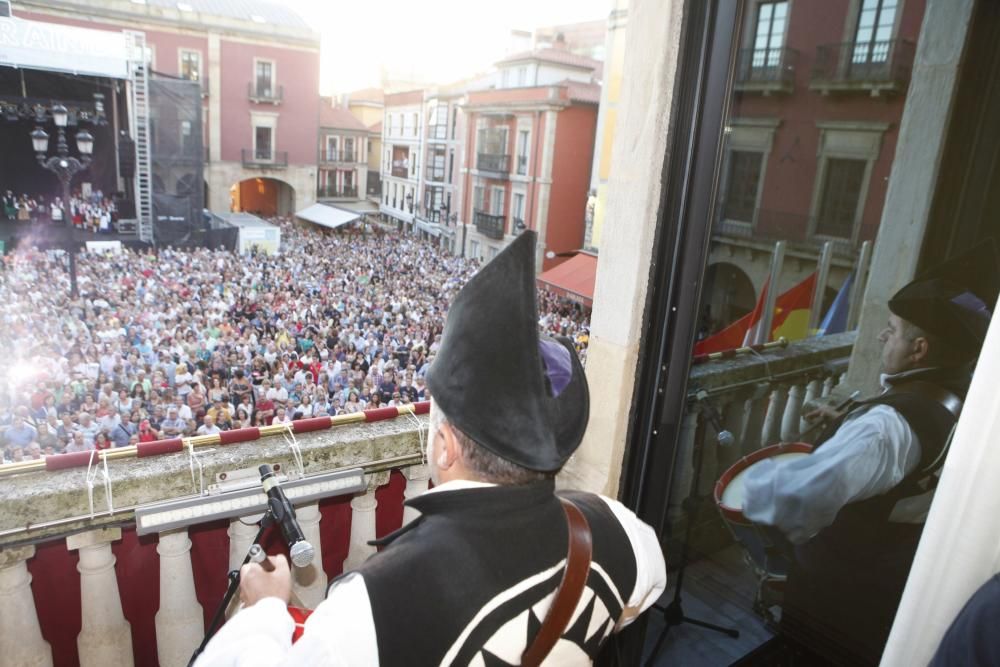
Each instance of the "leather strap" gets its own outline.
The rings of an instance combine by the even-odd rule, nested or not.
[[[542,663],[564,632],[580,600],[588,575],[592,558],[592,535],[586,518],[576,505],[567,499],[559,497],[567,519],[568,529],[568,552],[566,565],[561,582],[538,633],[532,643],[522,654],[521,666],[536,667]]]
[[[964,403],[958,395],[936,384],[924,381],[915,381],[906,383],[893,388],[894,393],[911,393],[920,395],[939,404],[958,420]]]

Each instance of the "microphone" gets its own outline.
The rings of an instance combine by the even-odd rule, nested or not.
[[[283,492],[270,466],[265,464],[259,467],[263,489],[267,495],[269,509],[274,519],[278,524],[289,549],[290,558],[293,564],[298,567],[304,567],[311,563],[315,552],[313,546],[306,540],[295,518],[295,510]]]
[[[722,428],[720,421],[720,416],[717,410],[707,399],[707,392],[700,390],[695,397],[701,404],[703,413],[709,423],[716,432],[716,438],[719,445],[725,447],[729,447],[734,445],[736,441],[734,434],[730,431]]]

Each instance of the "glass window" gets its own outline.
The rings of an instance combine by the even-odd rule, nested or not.
[[[502,188],[494,188],[492,191],[491,202],[492,214],[501,216],[504,214],[505,200],[505,190]]]
[[[273,64],[269,61],[256,61],[256,92],[258,97],[272,97],[274,89],[273,86]]]
[[[779,64],[781,56],[781,49],[783,45],[788,6],[787,1],[761,3],[758,7],[756,27],[753,46],[754,50],[752,63],[753,67],[773,67]]]
[[[725,219],[749,223],[753,222],[760,182],[761,168],[763,157],[762,153],[747,151],[732,151],[730,155],[728,176],[727,180],[728,190],[724,200],[723,215]]]
[[[526,175],[527,171],[527,166],[529,154],[529,130],[518,130],[518,136],[517,159],[517,175]]]
[[[864,160],[832,158],[826,161],[824,182],[822,189],[816,228],[816,233],[828,236],[850,239],[852,235],[867,165]]]
[[[272,128],[268,127],[255,127],[255,159],[262,160],[268,160],[272,159]]]
[[[201,61],[201,56],[200,52],[194,51],[182,50],[180,53],[180,77],[194,81],[200,81]]]
[[[864,0],[858,18],[852,63],[878,63],[885,62],[889,56],[897,6],[897,0]]]
[[[484,200],[485,194],[483,186],[479,185],[475,185],[473,193],[473,206],[474,210],[480,211],[484,210]]]

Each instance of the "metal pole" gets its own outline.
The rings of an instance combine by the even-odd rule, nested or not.
[[[769,341],[773,319],[775,304],[779,288],[779,280],[782,269],[786,242],[778,241],[775,246],[770,269],[770,275],[765,302],[764,312],[762,313],[761,326],[755,340],[749,342],[753,344],[762,344]]]
[[[807,332],[811,337],[818,327],[822,313],[823,299],[826,287],[832,255],[832,243],[828,241],[823,244],[818,264],[816,282],[811,304],[810,315]]]
[[[70,295],[74,298],[78,297],[76,263],[76,252],[72,239],[64,245],[64,250],[68,253],[69,261]],[[69,228],[72,236],[73,225],[70,215],[70,179],[68,171],[65,176],[59,175],[62,182],[63,196],[63,216],[64,222]]]

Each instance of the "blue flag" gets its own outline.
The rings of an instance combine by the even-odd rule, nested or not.
[[[846,330],[849,307],[850,292],[854,277],[854,271],[847,278],[837,294],[829,309],[823,318],[815,335],[820,336],[844,332]]]

